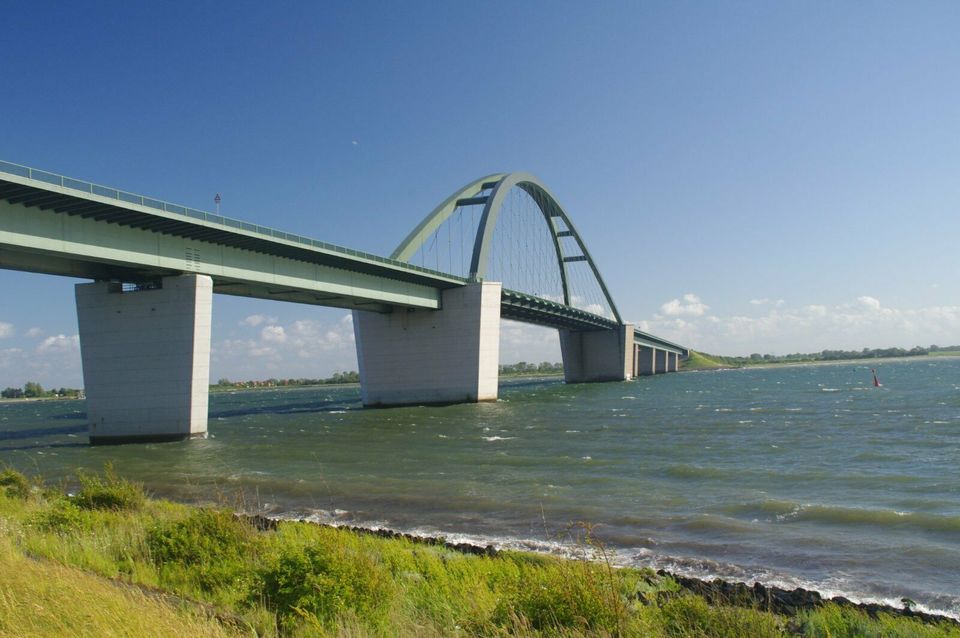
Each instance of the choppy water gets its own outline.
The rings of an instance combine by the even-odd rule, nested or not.
[[[328,521],[373,525],[525,548],[556,549],[556,533],[572,521],[589,521],[622,563],[655,566],[689,574],[812,588],[857,599],[893,602],[907,595],[932,610],[960,614],[960,359],[926,359],[881,363],[882,388],[871,388],[869,369],[861,363],[676,374],[625,383],[566,386],[554,380],[507,382],[497,403],[436,408],[361,409],[358,388],[251,391],[211,396],[210,439],[180,443],[89,448],[80,402],[0,403],[0,460],[52,480],[81,468],[98,469],[109,459],[123,475],[143,481],[153,493],[187,500],[232,499],[241,491],[246,507]]]

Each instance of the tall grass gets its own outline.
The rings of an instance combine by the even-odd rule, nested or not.
[[[833,604],[829,604],[817,610],[801,612],[798,617],[798,630],[803,635],[818,638],[945,638],[960,635],[960,631],[955,626],[922,624],[919,620],[907,618],[897,618],[884,614],[879,614],[877,618],[872,618],[865,613],[858,610],[843,609]]]
[[[78,637],[149,636],[179,638],[185,636],[208,637],[243,636],[238,629],[227,626],[209,617],[196,608],[180,607],[134,588],[119,587],[114,583],[78,570],[53,563],[30,560],[14,547],[10,538],[0,536],[0,638],[61,637]]]
[[[757,637],[796,635],[819,636],[960,636],[956,627],[923,625],[900,618],[871,619],[851,610],[830,607],[789,619],[749,607],[707,604],[703,598],[680,592],[678,584],[649,570],[616,569],[592,527],[579,525],[575,537],[582,554],[576,559],[512,552],[478,556],[401,538],[390,539],[304,523],[282,522],[273,530],[259,531],[226,509],[190,507],[143,497],[142,489],[109,473],[86,479],[74,498],[53,490],[19,489],[20,479],[3,473],[13,490],[0,490],[0,635],[231,635],[239,631],[260,636],[580,636],[692,638],[702,636]]]

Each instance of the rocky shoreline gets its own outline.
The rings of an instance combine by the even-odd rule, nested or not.
[[[913,609],[907,605],[901,608],[879,603],[857,603],[842,596],[826,598],[816,591],[799,588],[791,590],[756,583],[752,586],[741,582],[730,582],[720,579],[708,580],[680,575],[659,569],[656,573],[658,577],[670,577],[685,591],[702,596],[709,604],[723,604],[753,608],[787,616],[795,616],[798,612],[815,609],[831,602],[840,607],[858,609],[875,618],[880,614],[915,619],[928,624],[945,623],[960,627],[960,620],[947,616],[928,613]],[[335,525],[302,519],[278,519],[260,515],[237,514],[238,518],[242,518],[260,531],[275,530],[282,520],[297,520],[325,527],[345,529],[355,533],[390,539],[404,539],[414,543],[438,546],[466,554],[491,557],[499,555],[500,551],[492,543],[485,546],[463,542],[455,543],[449,542],[443,537],[422,536],[381,528],[370,528],[347,525]]]
[[[878,603],[857,603],[842,596],[825,598],[817,591],[798,588],[791,590],[756,583],[752,586],[739,582],[729,582],[721,579],[707,580],[682,576],[658,569],[658,576],[669,576],[685,590],[699,595],[712,604],[728,604],[751,607],[787,616],[795,616],[800,611],[818,608],[828,603],[832,603],[840,607],[858,609],[875,619],[879,614],[916,619],[929,624],[946,623],[960,627],[960,620],[946,616],[919,611],[905,606],[900,608]]]

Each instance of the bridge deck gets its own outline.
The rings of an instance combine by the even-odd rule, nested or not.
[[[214,279],[215,292],[301,303],[387,312],[394,307],[440,308],[441,290],[465,285],[464,278],[407,263],[77,179],[0,160],[0,267],[68,276],[141,282],[177,273],[205,273]],[[587,330],[614,328],[616,321],[543,298],[503,289],[501,311],[503,318],[552,327]],[[680,346],[637,331],[635,342],[684,353]]]

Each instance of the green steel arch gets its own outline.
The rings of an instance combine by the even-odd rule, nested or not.
[[[470,280],[481,281],[485,275],[494,233],[499,215],[505,199],[511,188],[518,187],[525,191],[534,201],[543,215],[551,234],[562,282],[565,305],[570,306],[571,298],[567,273],[567,264],[574,261],[587,261],[617,322],[622,323],[620,314],[594,261],[569,217],[546,186],[530,173],[517,172],[506,174],[494,174],[471,182],[446,199],[436,208],[404,239],[391,256],[395,260],[408,261],[443,222],[447,220],[458,206],[484,204],[474,243],[470,269]],[[566,255],[561,237],[573,237],[580,251],[580,255]],[[561,219],[566,229],[558,227],[557,219]],[[489,191],[488,195],[481,195],[485,191]]]

